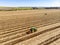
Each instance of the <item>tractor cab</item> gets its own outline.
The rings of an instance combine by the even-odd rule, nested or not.
[[[33,26],[30,28],[31,33],[38,31],[37,30],[37,28]]]

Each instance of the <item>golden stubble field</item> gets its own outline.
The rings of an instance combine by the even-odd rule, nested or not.
[[[25,45],[28,45],[28,43],[30,43],[30,41],[29,42],[26,41],[26,42],[23,42],[21,44],[18,44],[19,42],[21,42],[20,40],[24,39],[23,40],[25,40],[25,38],[23,39],[23,36],[26,36],[27,34],[26,33],[32,25],[33,26],[37,27],[38,30],[40,28],[45,26],[48,26],[48,25],[55,24],[55,23],[59,23],[60,24],[60,9],[59,10],[58,9],[44,9],[44,10],[21,10],[21,11],[0,11],[0,43],[1,45],[14,45],[15,43],[16,45],[24,45],[25,44]],[[51,33],[51,35],[56,36],[59,31],[58,31],[57,32],[55,31],[56,35],[52,34],[52,32],[54,32],[54,31],[49,32]],[[59,27],[56,29],[56,30],[58,30],[58,28],[60,29]],[[45,40],[43,38],[41,38],[42,40]],[[48,33],[45,34],[48,35]],[[34,37],[33,35],[32,37]],[[54,30],[55,30],[55,27]],[[27,38],[26,38],[27,41]],[[20,37],[22,37],[20,38]],[[33,45],[33,43],[32,44]],[[52,27],[52,26],[51,26]],[[38,34],[38,33],[37,33]],[[36,34],[35,34],[36,35]],[[49,35],[50,35],[50,34]],[[36,36],[35,36],[36,37]],[[21,39],[22,38],[22,39]],[[33,39],[33,38],[32,38]],[[40,39],[40,38],[39,38]],[[20,40],[19,40],[20,39]],[[33,42],[33,41],[32,41]],[[31,44],[30,44],[31,45]],[[36,45],[36,44],[35,45]]]
[[[14,25],[15,24],[15,25],[17,24],[19,25],[23,23],[26,23],[26,22],[32,22],[32,21],[40,20],[40,23],[44,23],[44,22],[47,23],[47,20],[48,22],[54,22],[55,20],[57,20],[56,22],[58,22],[60,20],[60,10],[52,9],[51,10],[50,9],[49,10],[21,10],[21,11],[0,11],[0,23],[1,25],[7,25],[8,24],[9,25],[13,24]],[[47,15],[44,14],[47,13]],[[54,20],[54,21],[53,20]],[[1,27],[1,26],[0,27]],[[8,27],[8,26],[7,27]]]

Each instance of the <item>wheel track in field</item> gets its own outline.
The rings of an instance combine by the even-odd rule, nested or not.
[[[24,41],[31,38],[39,35],[45,33],[53,30],[60,27],[60,26],[59,26],[49,29],[36,33],[35,33],[32,35],[24,36],[26,37],[19,39],[21,38],[17,38],[13,40],[11,40],[4,45],[13,45],[19,42]]]
[[[57,35],[48,39],[43,42],[42,42],[39,44],[37,45],[48,45],[59,39],[60,39],[60,34]]]
[[[8,36],[12,37],[10,35],[6,35],[2,36],[5,37],[5,38],[0,37],[1,38],[2,38],[3,41],[0,40],[0,43],[7,41],[8,41],[8,40],[7,36]],[[19,34],[20,33],[21,35],[19,37],[23,36],[27,34],[24,33],[28,31],[28,29],[25,30],[20,32],[19,33],[18,32],[18,36]],[[13,39],[18,38],[17,36],[16,38],[17,34],[15,37],[10,38],[9,40]],[[14,33],[13,33],[14,35],[16,34]],[[44,25],[43,24],[43,26],[44,26]],[[38,25],[38,27],[39,27],[39,26]],[[22,32],[23,33],[21,33],[21,32]]]
[[[60,38],[60,30],[59,32],[60,28],[60,27],[58,28],[57,28],[48,32],[44,33],[40,35],[27,40],[22,42],[17,43],[16,45],[45,45],[43,44],[48,45],[50,44],[48,43],[52,43]],[[41,38],[40,39],[40,37],[41,37]]]

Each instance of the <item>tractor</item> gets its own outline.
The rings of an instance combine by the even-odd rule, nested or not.
[[[27,33],[28,34],[33,33],[37,31],[37,28],[33,26],[32,26]]]

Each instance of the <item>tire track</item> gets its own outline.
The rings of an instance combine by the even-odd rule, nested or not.
[[[9,37],[4,38],[0,39],[0,43],[7,41],[8,41],[9,38],[9,40],[12,39],[18,38],[16,36],[18,35],[18,37],[19,37],[23,36],[21,35],[25,36],[22,34],[26,34],[24,33],[21,34],[23,35],[18,34],[15,36],[16,37],[12,37],[15,35],[12,36],[6,35],[9,36]],[[25,32],[29,31],[27,30],[25,30]],[[10,38],[10,37],[11,37],[12,38]]]
[[[37,45],[46,40],[59,34],[60,34],[60,28],[55,29],[53,30],[42,34],[32,38],[22,42],[16,43],[16,45]],[[53,32],[54,32],[54,33],[53,34]]]
[[[25,31],[24,30],[22,32],[24,32],[24,33],[21,33],[19,34],[19,33],[16,34],[16,36],[13,35],[13,36],[9,36],[8,34],[6,37],[5,36],[1,37],[1,39],[0,39],[0,43],[5,42],[5,41],[8,41],[12,39],[15,39],[15,38],[21,37],[21,36],[25,36],[26,34],[25,32],[27,32],[28,30],[25,30]],[[8,38],[7,36],[9,36]],[[4,39],[3,37],[5,37]],[[25,35],[22,34],[25,34]],[[10,38],[10,37],[12,37]],[[10,39],[8,40],[8,39]],[[39,26],[38,26],[39,27]]]
[[[50,38],[51,39],[48,39],[45,41],[37,45],[48,45],[59,39],[60,39],[60,34],[59,34],[55,36]]]
[[[19,42],[24,41],[31,38],[39,35],[45,33],[53,30],[60,27],[60,24],[59,26],[53,27],[49,29],[47,29],[43,31],[37,32],[29,35],[23,36],[23,37],[12,40],[9,41],[4,44],[7,45],[13,45]]]

